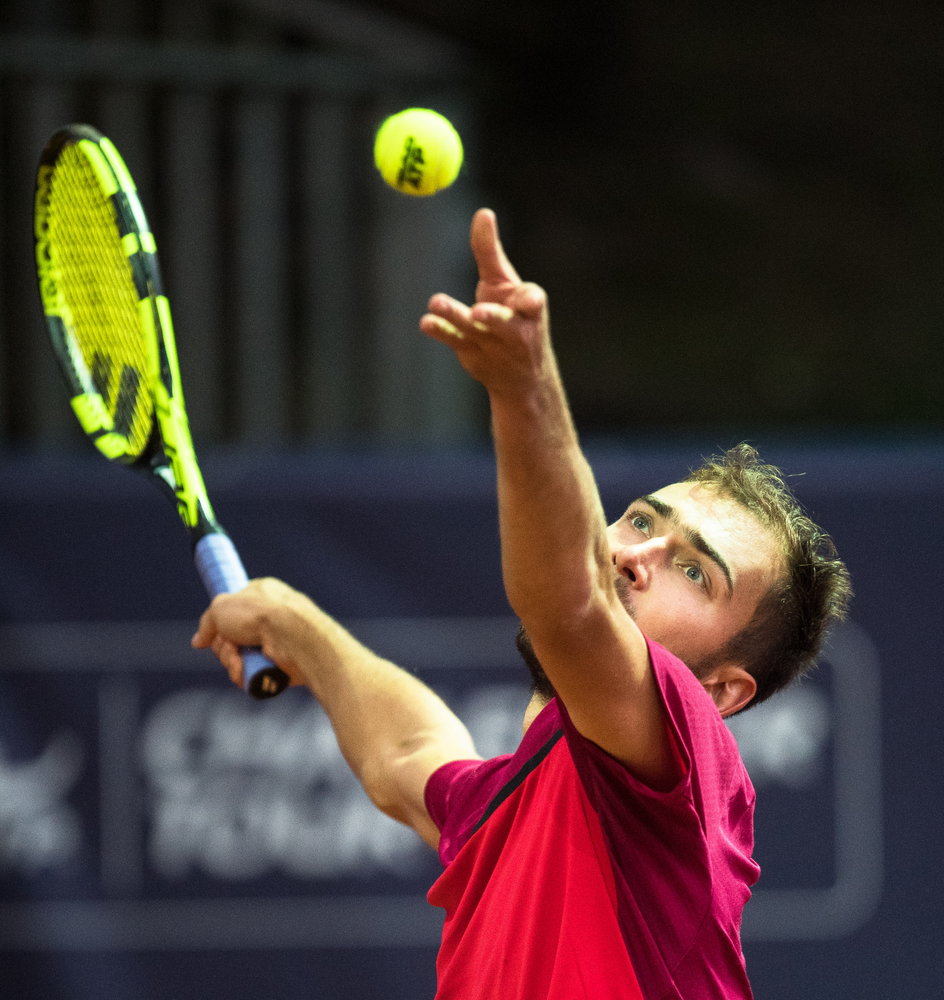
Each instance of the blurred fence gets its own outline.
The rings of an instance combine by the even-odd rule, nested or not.
[[[0,18],[0,446],[55,446],[72,439],[71,419],[45,340],[32,265],[32,200],[36,161],[50,133],[70,121],[87,121],[111,136],[129,164],[154,228],[175,320],[191,419],[198,441],[258,445],[286,441],[447,443],[469,435],[477,398],[447,353],[415,332],[428,295],[442,287],[466,295],[471,285],[466,237],[473,185],[467,171],[454,189],[433,199],[407,198],[385,187],[372,167],[372,133],[385,115],[411,104],[433,105],[452,117],[468,143],[475,133],[465,81],[472,65],[466,54],[444,40],[380,15],[367,18],[340,4],[237,0],[218,4],[188,0],[86,0],[79,2],[8,0]]]

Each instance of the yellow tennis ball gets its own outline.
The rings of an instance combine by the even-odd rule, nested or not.
[[[463,146],[460,136],[448,119],[434,110],[422,108],[409,108],[387,118],[377,131],[374,146],[374,160],[378,170],[387,184],[399,191],[414,196],[430,196],[451,185],[458,175],[463,161]]]

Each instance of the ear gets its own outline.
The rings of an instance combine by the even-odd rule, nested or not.
[[[701,683],[713,700],[721,715],[725,718],[746,707],[756,694],[757,686],[755,679],[742,667],[732,662],[718,667],[701,679]]]

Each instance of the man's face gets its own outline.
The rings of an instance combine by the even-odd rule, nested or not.
[[[665,646],[700,676],[735,635],[751,620],[759,603],[784,572],[783,555],[776,536],[746,509],[703,484],[678,482],[636,501],[606,530],[617,586],[624,607],[645,635]],[[545,701],[555,694],[535,655],[527,633],[519,631],[518,648],[532,674],[536,694]]]
[[[607,531],[621,601],[644,634],[665,646],[697,673],[751,620],[759,603],[785,570],[781,547],[774,534],[746,509],[708,486],[696,483],[676,483],[634,502]]]

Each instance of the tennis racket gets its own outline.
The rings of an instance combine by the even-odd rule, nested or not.
[[[155,243],[129,172],[113,143],[89,125],[75,124],[56,131],[45,147],[38,166],[35,207],[35,244],[39,289],[51,342],[66,382],[74,412],[83,430],[106,459],[146,473],[172,500],[192,540],[197,570],[210,597],[244,587],[248,577],[233,543],[216,520],[195,455],[185,409],[169,304],[162,288]],[[288,676],[257,649],[244,649],[244,687],[257,698],[277,695],[287,685]]]

